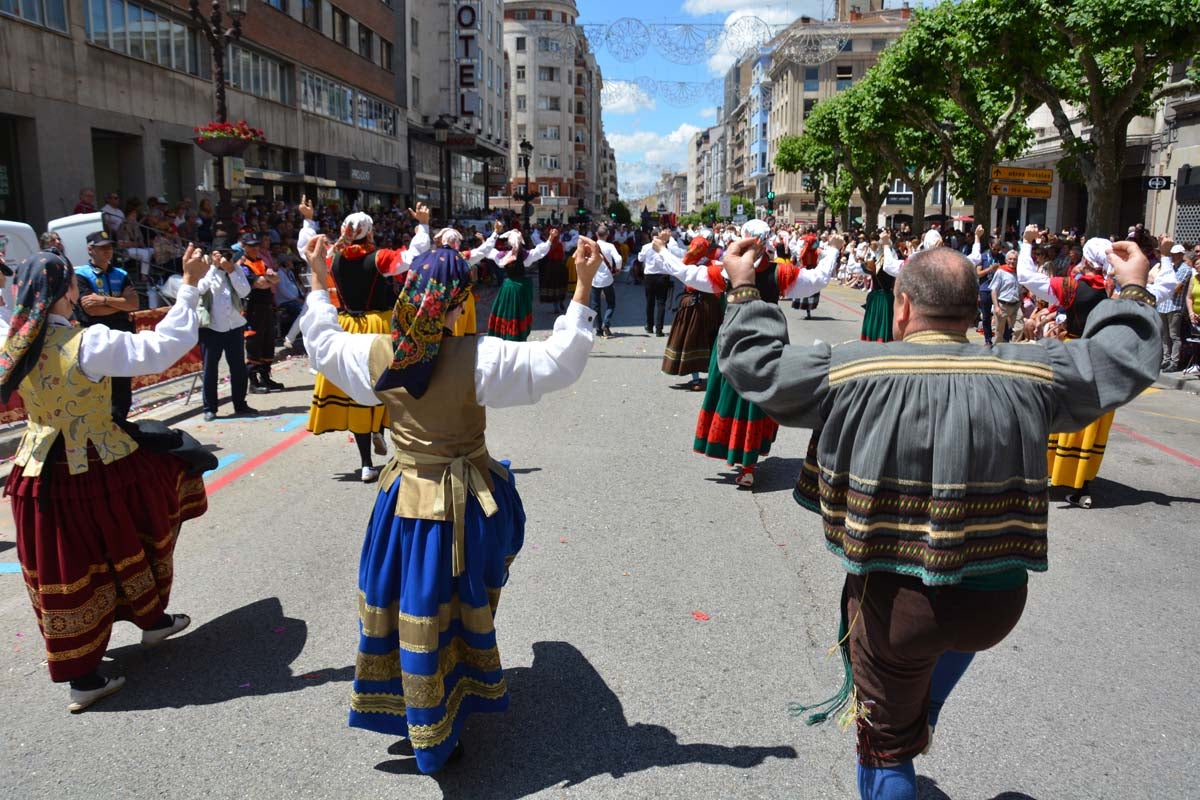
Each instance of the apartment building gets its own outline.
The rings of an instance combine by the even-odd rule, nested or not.
[[[698,212],[707,204],[718,202],[725,193],[727,176],[726,158],[729,151],[725,124],[717,124],[695,134],[689,144],[688,185],[688,211]],[[717,117],[722,117],[720,108]]]
[[[48,219],[71,213],[81,188],[94,186],[100,198],[114,189],[124,197],[156,195],[195,199],[211,159],[193,145],[193,128],[213,120],[212,58],[208,41],[190,17],[185,0],[31,0],[25,3],[0,3],[0,205],[0,214],[42,227]],[[248,0],[241,38],[225,52],[229,117],[263,129],[267,140],[244,153],[244,184],[234,196],[296,199],[303,193],[349,208],[391,204],[411,192],[406,125],[396,98],[397,61],[402,62],[402,48],[394,47],[395,15],[387,3],[376,0]]]
[[[821,25],[818,21],[801,18],[776,38],[756,60],[756,74],[762,97],[760,108],[766,111],[766,147],[759,151],[766,164],[756,161],[753,190],[757,205],[765,205],[767,192],[774,190],[776,214],[782,218],[815,221],[817,208],[815,195],[806,189],[803,174],[775,173],[774,162],[780,140],[803,132],[805,120],[819,101],[831,97],[853,85],[875,64],[884,48],[901,35],[911,21],[911,8],[884,9],[882,0],[860,0],[852,4],[842,0],[839,4],[839,18],[849,31],[849,38],[834,58],[817,66],[802,64],[787,58],[781,43],[804,26]],[[885,206],[882,212],[888,215],[912,215],[910,191],[907,204]],[[863,205],[857,193],[851,199],[849,218],[861,218]],[[941,203],[941,185],[931,193],[927,207],[933,209]],[[894,199],[903,199],[906,187],[898,184]]]
[[[397,97],[406,97],[409,153],[415,200],[428,203],[439,217],[472,218],[489,206],[490,186],[498,187],[506,180],[510,152],[508,78],[504,45],[504,3],[500,0],[391,0],[405,5],[404,16],[406,62],[405,83],[397,88]]]

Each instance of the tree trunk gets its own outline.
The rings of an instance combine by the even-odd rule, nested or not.
[[[973,212],[976,224],[985,226],[985,230],[990,230],[990,214],[992,199],[990,192],[990,176],[992,164],[989,159],[987,164],[982,164],[973,187]],[[1000,229],[999,234],[1003,241],[1005,221],[1000,219],[999,224]]]
[[[926,211],[926,200],[931,184],[927,184],[919,185],[914,183],[910,185],[913,192],[913,226],[914,231],[919,230],[918,226],[923,224]]]
[[[1093,151],[1089,169],[1084,170],[1085,183],[1088,193],[1088,204],[1086,230],[1088,237],[1119,236],[1121,193],[1121,173],[1123,169],[1128,121],[1120,120],[1116,126],[1093,126],[1091,141]]]

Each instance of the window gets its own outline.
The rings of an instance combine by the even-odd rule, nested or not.
[[[841,91],[848,89],[853,81],[853,65],[838,65],[836,69],[836,90]]]
[[[420,36],[419,31],[419,22],[417,18],[410,18],[410,46],[415,49],[419,47]]]
[[[547,140],[560,140],[560,126],[544,126],[539,129],[539,138]]]
[[[8,14],[25,20],[29,22],[64,32],[67,32],[66,0],[0,0],[0,14]]]
[[[372,131],[389,136],[395,137],[398,112],[396,108],[390,104],[366,95],[359,94],[357,98],[358,108],[358,116],[357,123],[359,128]]]
[[[524,82],[526,79],[526,67],[523,65],[518,65],[515,69],[515,80]]]
[[[415,75],[411,77],[411,94],[410,105],[416,105],[420,103],[420,79]]]
[[[393,63],[393,43],[380,39],[380,56],[379,65],[384,69],[390,72],[394,70]]]
[[[349,87],[319,75],[306,71],[302,71],[302,84],[301,109],[351,125],[354,125],[354,91]]]
[[[527,95],[516,95],[516,111],[527,111]]]
[[[815,93],[819,91],[819,67],[812,66],[805,68],[804,75],[804,80],[803,91]]]
[[[817,102],[815,99],[805,99],[803,105],[803,118],[810,116]]]
[[[494,89],[495,87],[493,78],[494,68],[493,58],[489,57],[487,67],[487,85],[489,89]]]
[[[544,169],[559,169],[559,157],[556,155],[549,155],[543,154],[539,156],[539,166]]]
[[[898,178],[893,180],[891,191],[894,193],[911,193],[912,189],[907,185],[903,179]]]
[[[548,37],[538,37],[537,43],[539,52],[548,52],[557,53],[561,51],[561,47],[560,43]]]
[[[539,194],[545,197],[549,197],[556,196],[554,191],[556,187],[553,187],[549,184],[539,184]]]
[[[538,68],[538,80],[543,81],[555,81],[559,80],[559,69],[554,67],[540,66]]]
[[[519,124],[517,127],[517,138],[521,140],[526,139],[527,135],[527,126],[523,124]]]
[[[515,48],[516,52],[526,52],[526,37],[521,36],[515,38]]]
[[[332,13],[332,19],[333,23],[332,32],[332,38],[336,41],[344,46],[349,46],[349,15],[337,8],[333,8]]]
[[[291,69],[290,65],[264,55],[248,50],[240,45],[229,45],[226,56],[227,68],[226,75],[228,86],[256,96],[286,104],[291,103]]]
[[[302,8],[302,21],[307,26],[321,31],[321,4],[322,0],[301,0]]]
[[[286,14],[288,13],[288,0],[265,0],[266,4]]]
[[[840,52],[851,52],[854,50],[853,43],[853,39],[848,39],[840,46]]]
[[[208,78],[208,61],[199,59],[198,50],[208,53],[207,48],[197,48],[196,33],[183,24],[124,0],[86,0],[87,41],[130,56],[156,63],[168,68]],[[0,10],[4,10],[6,0],[0,0]]]
[[[561,111],[561,98],[554,96],[539,95],[538,100],[538,110]]]
[[[887,45],[887,39],[871,39],[871,52],[879,52],[885,49]]]
[[[358,52],[360,56],[369,60],[373,60],[374,40],[374,32],[360,22],[358,30]]]

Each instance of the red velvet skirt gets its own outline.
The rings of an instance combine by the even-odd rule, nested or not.
[[[107,466],[91,450],[88,472],[71,476],[63,458],[44,466],[42,477],[25,477],[21,467],[13,467],[4,490],[13,507],[19,558],[27,588],[45,643],[51,679],[60,682],[86,675],[97,667],[104,656],[114,620],[126,620],[146,630],[160,621],[168,603],[173,576],[173,552],[181,522],[204,514],[208,498],[201,478],[186,476],[186,464],[176,456],[142,449]]]

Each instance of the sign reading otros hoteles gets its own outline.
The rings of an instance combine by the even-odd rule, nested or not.
[[[455,19],[456,25],[454,56],[458,79],[458,116],[469,118],[478,115],[481,109],[481,101],[477,90],[479,86],[479,50],[478,43],[480,16],[477,2],[469,0],[459,0],[456,5]]]

